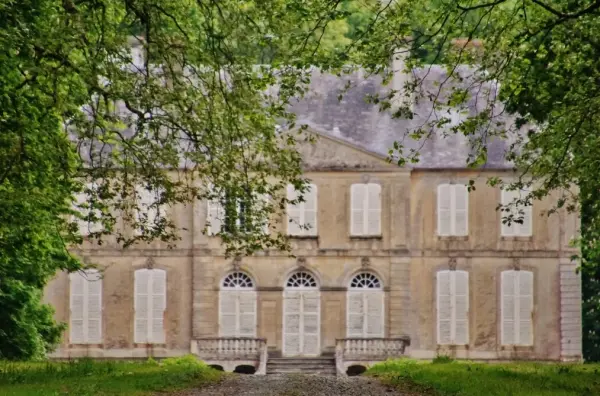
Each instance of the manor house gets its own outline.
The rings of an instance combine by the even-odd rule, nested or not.
[[[578,217],[561,210],[549,217],[543,213],[555,203],[553,196],[525,207],[523,224],[504,225],[496,205],[510,201],[518,194],[485,185],[488,176],[516,177],[504,158],[507,141],[489,141],[487,165],[477,170],[465,168],[470,145],[464,136],[434,136],[421,145],[421,162],[403,168],[386,161],[386,154],[404,130],[426,118],[431,106],[421,100],[413,120],[395,119],[364,101],[365,96],[381,90],[380,80],[357,73],[343,78],[315,72],[309,95],[294,105],[299,124],[304,122],[318,138],[316,144],[299,147],[311,187],[303,204],[287,208],[287,216],[309,226],[304,229],[284,220],[275,226],[292,237],[294,259],[284,252],[270,251],[239,259],[225,258],[219,237],[201,232],[213,214],[210,203],[200,201],[167,208],[167,214],[182,228],[181,239],[172,250],[159,241],[123,249],[112,243],[97,246],[87,242],[78,252],[86,261],[100,265],[101,275],[92,271],[87,275],[59,273],[46,289],[46,300],[56,308],[56,318],[70,326],[53,357],[141,358],[192,354],[231,370],[241,362],[255,365],[263,374],[270,359],[335,357],[339,374],[350,364],[373,362],[400,355],[428,359],[441,355],[477,360],[581,360],[580,279],[570,258],[576,252],[569,242],[578,232]],[[338,102],[337,94],[349,78],[356,86]],[[434,68],[428,78],[432,81],[444,79],[444,70]],[[465,184],[476,179],[476,189],[469,192]]]

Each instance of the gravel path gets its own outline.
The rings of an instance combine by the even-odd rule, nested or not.
[[[292,374],[272,375],[267,376],[237,375],[233,374],[219,384],[198,390],[185,393],[180,395],[193,396],[383,396],[402,395],[391,388],[381,384],[372,378],[362,377],[338,378],[331,376],[327,376]]]

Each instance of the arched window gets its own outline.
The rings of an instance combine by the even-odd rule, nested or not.
[[[161,269],[140,269],[135,271],[134,292],[135,327],[134,336],[135,343],[154,344],[161,344],[165,343],[164,315],[166,308],[166,271]]]
[[[75,344],[98,344],[102,342],[102,278],[100,273],[94,269],[90,269],[70,274],[70,343]]]
[[[384,337],[384,293],[382,288],[382,284],[378,277],[371,273],[363,272],[354,276],[351,281],[347,296],[347,337],[354,337],[363,338],[374,337]]]
[[[257,318],[256,307],[256,303],[257,297],[253,280],[244,272],[237,271],[229,274],[223,279],[221,290],[219,294],[219,332],[221,337],[256,337],[256,322]]]
[[[231,288],[235,289],[242,288],[242,289],[247,288],[253,288],[254,286],[252,279],[246,274],[242,272],[233,272],[225,277],[222,283],[223,288],[231,289]]]
[[[303,271],[293,273],[287,280],[284,295],[283,341],[283,354],[286,356],[316,356],[320,354],[320,295],[316,278],[310,273]]]
[[[296,272],[289,277],[286,283],[286,288],[317,288],[317,283],[313,275],[307,272]]]

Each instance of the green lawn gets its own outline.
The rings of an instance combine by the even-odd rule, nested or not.
[[[507,364],[457,362],[435,363],[403,359],[390,361],[373,366],[367,373],[395,386],[409,394],[420,395],[449,395],[482,396],[498,395],[507,396],[531,396],[536,395],[547,396],[575,396],[600,395],[600,365],[576,364],[517,363]]]
[[[80,396],[97,395],[148,395],[158,391],[173,391],[202,386],[221,379],[222,373],[212,369],[190,356],[181,358],[164,360],[160,364],[154,361],[138,362],[104,361],[94,361],[87,359],[71,362],[14,363],[8,362],[0,362],[0,396],[15,396],[76,395]]]

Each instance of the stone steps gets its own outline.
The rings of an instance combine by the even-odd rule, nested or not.
[[[267,362],[267,374],[301,373],[306,374],[336,375],[335,359],[318,357],[316,358],[269,358]]]

